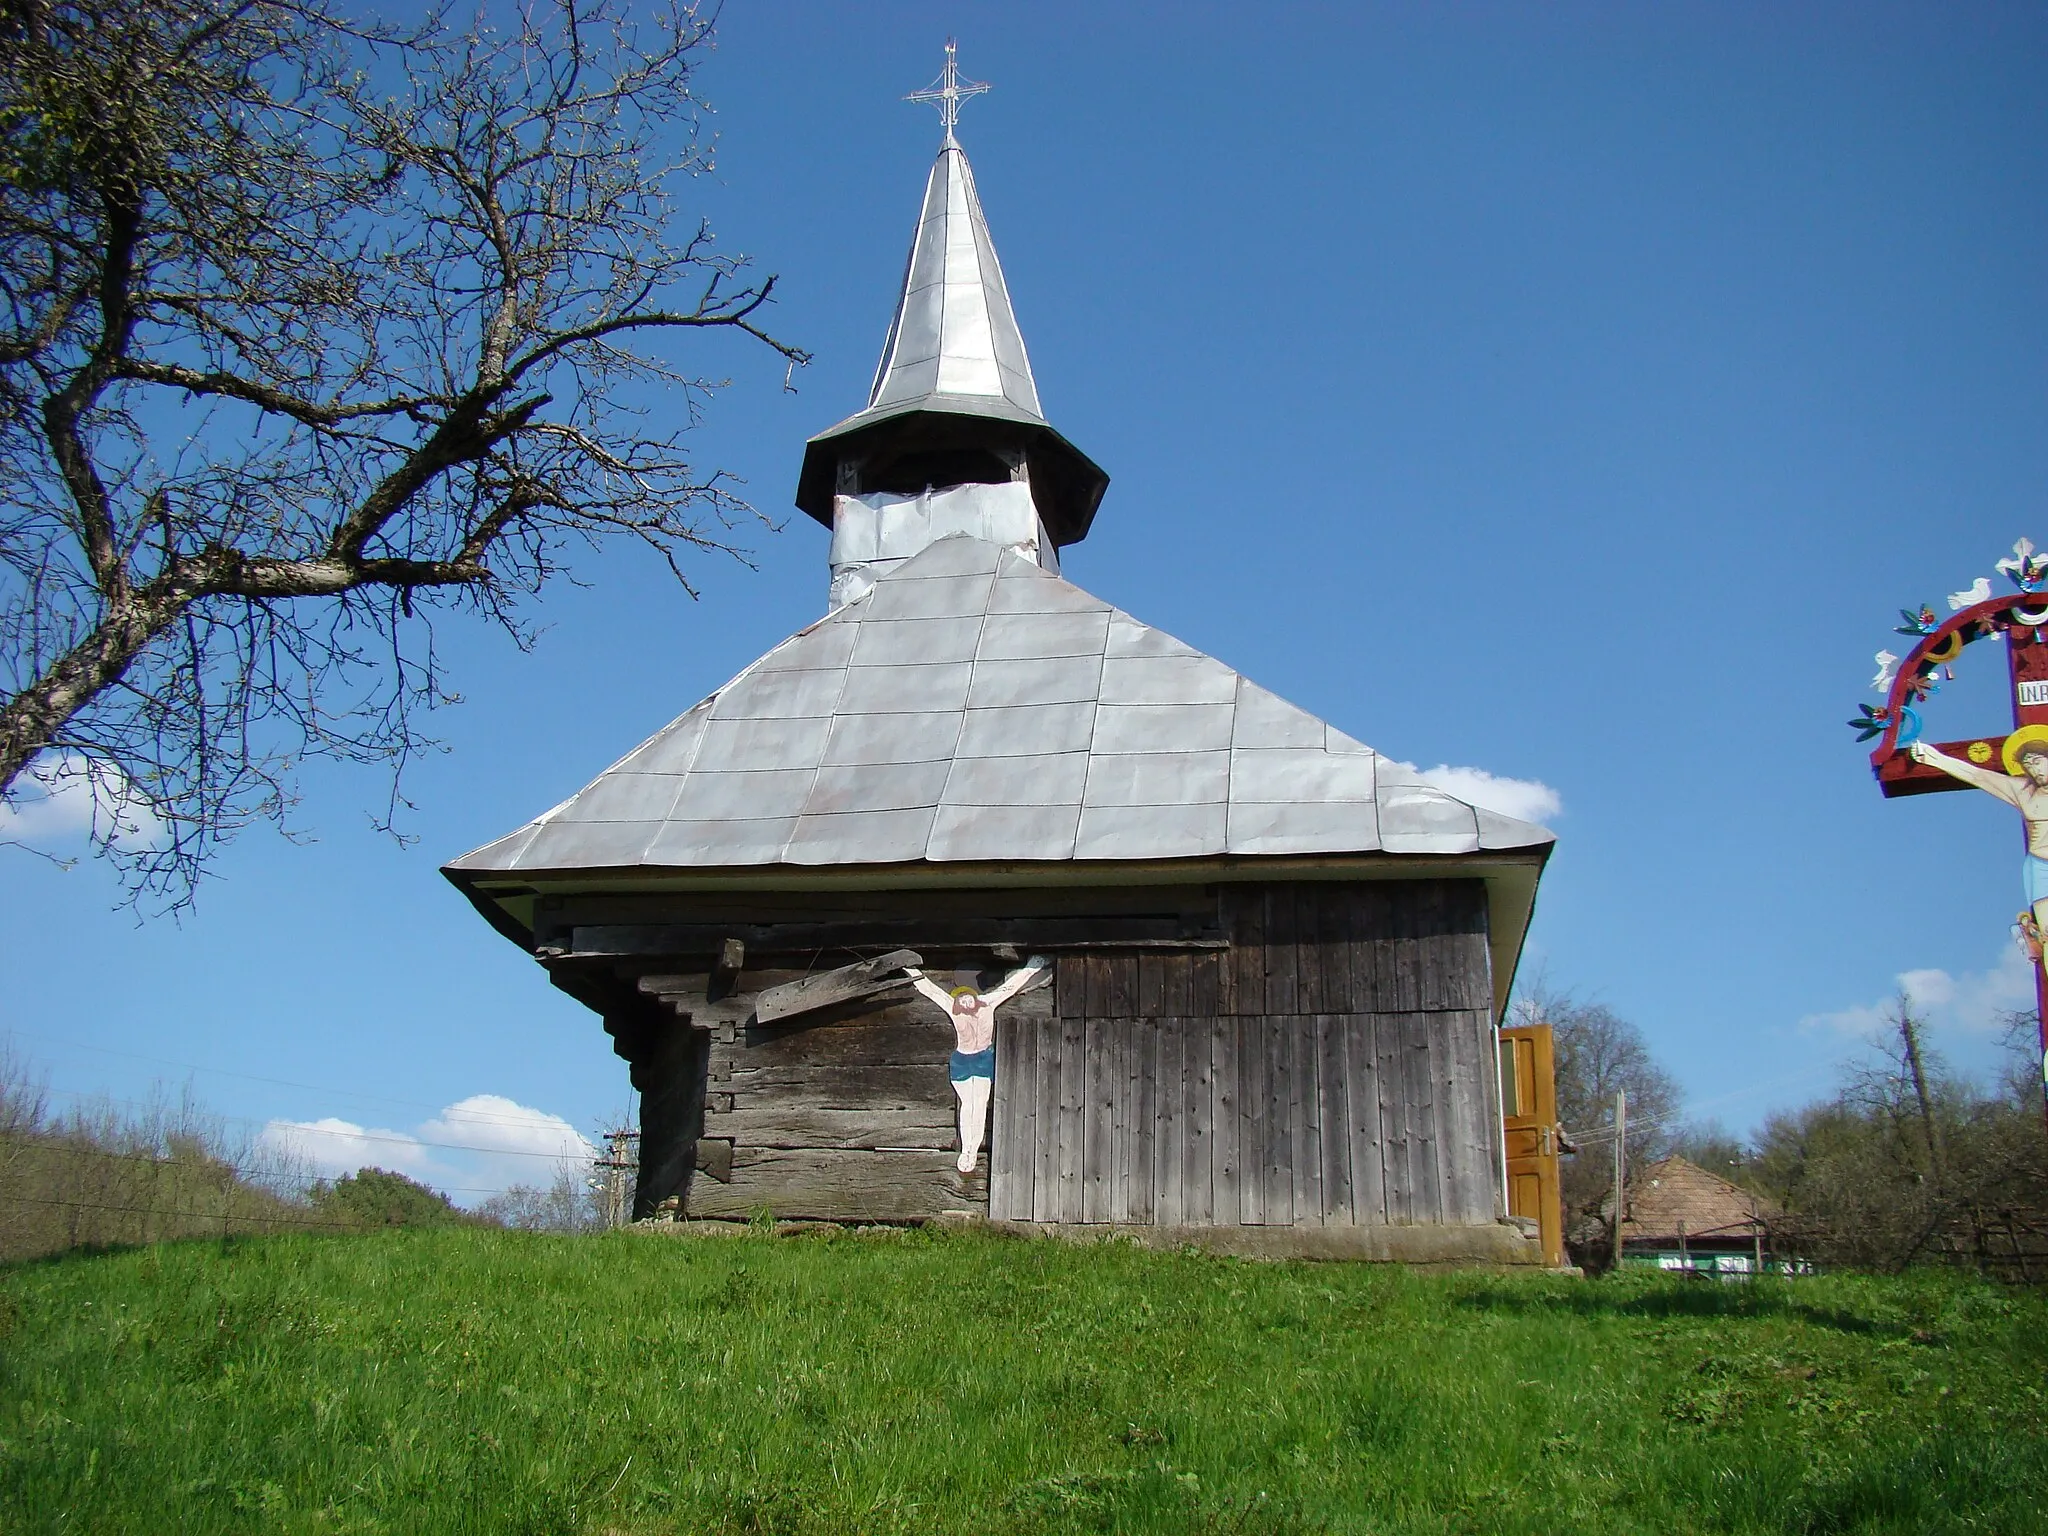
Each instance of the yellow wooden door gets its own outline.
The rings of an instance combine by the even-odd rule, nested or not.
[[[1500,1066],[1509,1215],[1536,1219],[1545,1262],[1555,1267],[1563,1264],[1562,1224],[1553,1039],[1551,1025],[1537,1024],[1500,1030]]]

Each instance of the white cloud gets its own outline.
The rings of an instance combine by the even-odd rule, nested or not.
[[[1555,789],[1539,781],[1497,776],[1481,768],[1442,764],[1418,773],[1424,781],[1464,802],[1519,820],[1541,823],[1562,814],[1562,799]]]
[[[565,1119],[499,1095],[479,1094],[454,1103],[420,1127],[421,1136],[428,1141],[445,1141],[499,1153],[556,1158],[589,1159],[597,1149]]]
[[[437,1173],[432,1152],[415,1135],[387,1128],[373,1128],[331,1116],[312,1121],[271,1120],[261,1134],[263,1142],[272,1149],[303,1160],[325,1177],[374,1166],[416,1177]]]
[[[450,1105],[411,1131],[367,1126],[332,1116],[310,1121],[271,1120],[260,1135],[264,1146],[302,1161],[323,1177],[334,1177],[370,1166],[397,1172],[449,1192],[459,1205],[470,1205],[514,1183],[549,1185],[564,1164],[580,1167],[596,1157],[597,1148],[565,1119],[500,1095],[478,1093]]]
[[[40,848],[68,843],[96,832],[108,834],[113,845],[126,849],[144,849],[162,842],[166,829],[131,780],[115,765],[88,759],[82,753],[44,753],[17,782],[8,800],[0,803],[0,837]]]
[[[1955,975],[1936,967],[1908,970],[1897,974],[1896,983],[1914,1009],[1936,1031],[1984,1040],[2002,1031],[2007,1013],[2030,1007],[2034,1000],[2033,965],[2015,943],[2003,947],[1996,963],[1986,970]],[[1889,1016],[1895,999],[1890,999],[1802,1018],[1800,1028],[1864,1038],[1893,1027]]]

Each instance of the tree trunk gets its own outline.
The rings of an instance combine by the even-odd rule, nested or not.
[[[1902,995],[1900,1000],[1899,1024],[1911,1081],[1915,1094],[1927,1148],[1929,1174],[1939,1188],[1942,1158],[1924,1070],[1918,1035],[1919,1025]]]
[[[0,793],[12,787],[19,776],[54,739],[74,716],[104,690],[119,681],[143,650],[175,620],[182,603],[130,601],[113,609],[87,637],[49,667],[40,677],[0,708]]]

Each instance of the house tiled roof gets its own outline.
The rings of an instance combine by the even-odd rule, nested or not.
[[[1675,1244],[1681,1231],[1689,1237],[1748,1238],[1756,1226],[1777,1213],[1772,1203],[1677,1155],[1643,1166],[1627,1183],[1627,1214],[1622,1227],[1625,1242],[1667,1241]]]

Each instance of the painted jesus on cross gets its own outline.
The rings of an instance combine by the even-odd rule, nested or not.
[[[947,1013],[956,1030],[956,1047],[950,1056],[949,1075],[957,1100],[960,1149],[956,1165],[961,1174],[973,1171],[983,1143],[994,1074],[994,1037],[996,1008],[1043,979],[1052,962],[1043,956],[1034,956],[986,994],[966,985],[945,991],[914,966],[906,970],[916,990]]]

